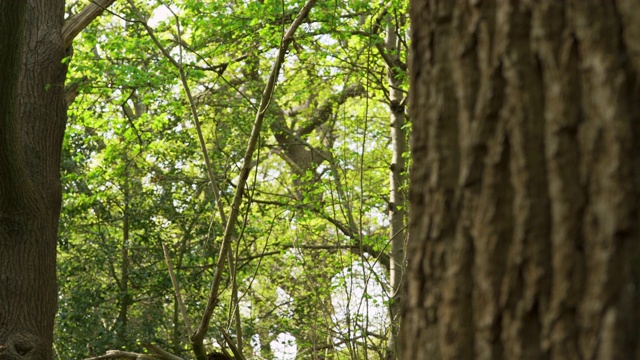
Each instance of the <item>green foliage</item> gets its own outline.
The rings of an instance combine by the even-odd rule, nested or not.
[[[335,359],[352,358],[382,358],[389,326],[385,314],[368,315],[364,309],[383,308],[388,284],[381,255],[389,251],[387,209],[390,153],[385,63],[373,45],[384,37],[372,24],[382,9],[366,1],[319,2],[305,25],[298,32],[282,69],[261,137],[233,248],[238,301],[234,302],[231,272],[226,272],[206,343],[213,348],[222,343],[217,327],[223,327],[236,339],[233,311],[239,309],[246,358],[280,358],[274,341],[283,333],[294,337],[299,358],[312,358],[321,353]],[[189,105],[176,68],[162,55],[125,2],[118,2],[86,29],[75,42],[68,82],[80,84],[79,95],[71,106],[62,160],[64,196],[59,241],[59,310],[56,329],[56,351],[60,359],[74,359],[103,354],[110,348],[144,352],[141,344],[153,342],[180,356],[190,358],[188,338],[161,248],[167,245],[192,325],[201,319],[224,229],[205,170]],[[188,0],[138,3],[165,48],[184,67],[227,215],[261,91],[284,31],[302,5],[302,1],[255,1],[243,2]],[[406,10],[402,1],[387,10],[397,18]],[[335,308],[347,304],[351,314]],[[164,10],[169,5],[176,16]],[[404,23],[398,33],[407,31]],[[69,6],[71,12],[82,7]]]

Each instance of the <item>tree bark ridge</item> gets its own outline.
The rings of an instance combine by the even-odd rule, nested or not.
[[[413,120],[411,214],[406,312],[402,324],[403,359],[627,359],[640,357],[640,268],[639,221],[640,164],[637,156],[640,138],[640,75],[638,15],[630,14],[631,2],[500,2],[416,0],[411,3],[413,54],[410,65],[411,77],[410,113]]]

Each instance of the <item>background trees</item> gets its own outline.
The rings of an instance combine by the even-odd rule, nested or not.
[[[163,246],[172,265],[189,321],[194,328],[202,317],[231,206],[251,127],[283,34],[304,3],[300,2],[268,2],[155,2],[116,3],[81,34],[75,43],[68,83],[78,88],[71,108],[63,154],[64,209],[59,240],[60,295],[55,348],[60,359],[89,357],[116,348],[139,352],[150,342],[187,359],[193,354],[179,302],[169,276]],[[405,5],[398,1],[374,6],[369,2],[319,2],[298,30],[291,44],[267,110],[242,203],[211,324],[205,340],[206,349],[228,348],[225,333],[247,358],[373,358],[394,357],[389,310],[402,274],[389,284],[392,241],[397,253],[395,268],[402,264],[404,237],[398,230],[389,236],[390,168],[392,161],[389,104],[394,102],[397,162],[403,159],[406,39]],[[404,168],[395,167],[396,228],[403,231]],[[193,109],[198,118],[220,201],[211,187],[197,133]],[[81,6],[68,4],[69,14]],[[180,67],[187,84],[180,81]]]
[[[413,123],[411,217],[407,298],[403,327],[403,359],[625,359],[639,357],[639,320],[638,203],[640,166],[638,162],[639,78],[637,11],[632,11],[632,2],[464,2],[414,0],[411,5],[413,61],[411,68],[411,112]]]

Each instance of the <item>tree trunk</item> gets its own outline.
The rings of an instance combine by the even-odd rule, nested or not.
[[[404,274],[405,252],[405,227],[406,205],[404,190],[402,187],[406,185],[406,166],[404,156],[407,146],[406,132],[404,127],[405,123],[405,106],[403,102],[402,81],[402,73],[398,68],[387,65],[387,77],[389,88],[389,94],[390,134],[392,146],[392,160],[390,168],[390,198],[388,211],[390,220],[389,237],[391,246],[390,263],[390,301],[389,310],[391,329],[387,346],[386,360],[393,360],[397,358],[397,339],[400,322],[400,301],[402,297],[402,285]],[[390,18],[386,28],[385,48],[393,61],[398,62],[399,56],[399,41],[396,32],[398,31],[394,23],[395,19]]]
[[[640,359],[640,242],[639,236],[640,148],[640,16],[638,0],[602,1],[481,1],[413,0],[411,5],[412,45],[410,114],[413,121],[410,233],[405,310],[402,325],[403,359]]]
[[[126,346],[128,337],[127,338],[128,328],[129,308],[132,303],[132,297],[129,291],[129,274],[130,262],[129,249],[131,240],[130,237],[130,220],[131,214],[130,210],[131,194],[129,186],[130,175],[129,170],[129,166],[126,166],[123,173],[123,178],[124,182],[122,185],[123,198],[122,213],[122,235],[121,248],[120,271],[120,280],[117,279],[119,292],[118,301],[119,312],[116,321],[115,332],[120,346]],[[126,154],[124,156],[125,163],[131,161]]]
[[[63,90],[66,68],[62,61],[65,55],[61,32],[63,18],[64,0],[39,1],[0,1],[0,359],[50,359],[54,318],[56,309],[56,239],[61,200],[60,175],[60,155],[66,117],[66,109]]]

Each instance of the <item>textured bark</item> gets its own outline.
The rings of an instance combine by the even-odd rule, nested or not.
[[[413,121],[409,258],[406,307],[402,325],[404,359],[640,359],[640,245],[639,239],[640,146],[640,3],[636,0],[604,1],[543,1],[413,0],[411,5],[412,45],[410,114]]]
[[[63,20],[64,0],[40,1],[4,1],[0,3],[0,81],[0,177],[0,358],[4,360],[19,359],[50,359],[56,300],[56,240],[61,198],[60,176],[60,155],[66,116],[63,87],[66,69],[62,62],[65,53],[60,33]]]

